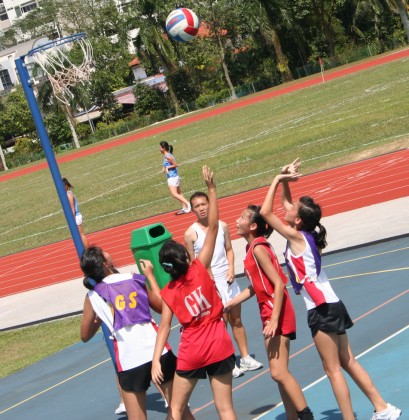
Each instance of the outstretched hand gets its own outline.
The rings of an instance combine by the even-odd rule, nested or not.
[[[142,271],[145,276],[146,277],[147,277],[151,274],[153,274],[153,266],[151,262],[151,261],[144,259],[140,259],[139,261],[141,268]]]
[[[281,171],[281,174],[294,174],[298,172],[299,167],[300,167],[302,162],[298,159],[300,158],[296,158],[293,162],[284,166]]]
[[[276,176],[276,180],[278,180],[278,182],[294,182],[298,180],[302,175],[302,174],[295,172],[297,173],[285,174],[281,174]]]
[[[213,177],[213,173],[207,165],[204,165],[202,168],[202,172],[204,180],[206,184],[209,189],[213,187],[214,188],[216,187],[215,182]]]

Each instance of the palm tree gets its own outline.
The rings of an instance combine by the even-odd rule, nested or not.
[[[269,0],[258,0],[260,6],[258,11],[254,12],[259,13],[260,25],[260,30],[263,37],[267,43],[272,45],[274,49],[278,65],[279,70],[283,77],[283,81],[291,81],[293,78],[291,71],[288,65],[288,61],[282,50],[281,42],[278,33],[278,28],[281,24],[287,26],[292,24],[288,20],[285,5],[282,1],[278,0],[273,1]]]
[[[375,33],[377,34],[377,38],[381,40],[380,31],[380,23],[383,16],[389,11],[395,14],[399,14],[405,31],[406,37],[409,43],[409,21],[407,11],[407,4],[402,0],[358,0],[356,4],[356,8],[354,13],[352,30],[362,38],[365,38],[365,34],[356,26],[356,19],[362,14],[368,13],[373,16]]]
[[[387,2],[391,8],[393,12],[398,13],[399,13],[402,23],[403,27],[405,31],[408,42],[409,44],[409,26],[408,9],[408,5],[406,0],[387,0]]]
[[[159,60],[160,65],[163,69],[166,76],[166,81],[169,93],[176,115],[180,114],[180,106],[173,80],[172,75],[178,68],[174,49],[171,42],[168,38],[164,31],[166,17],[169,11],[164,1],[156,0],[136,0],[131,3],[132,8],[128,8],[129,19],[127,24],[129,29],[139,27],[139,34],[136,45],[142,60],[156,61],[155,59]]]

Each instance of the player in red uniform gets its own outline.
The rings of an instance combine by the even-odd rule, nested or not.
[[[282,168],[281,174],[276,176],[271,185],[260,212],[266,222],[288,241],[288,245],[285,255],[290,276],[295,292],[302,295],[306,304],[308,312],[308,322],[318,352],[321,358],[324,369],[329,379],[344,420],[354,420],[355,418],[347,383],[341,369],[348,373],[374,406],[373,420],[397,420],[400,416],[401,410],[384,401],[365,369],[356,361],[349,344],[346,329],[351,328],[353,324],[344,305],[335,294],[325,273],[321,266],[321,251],[326,245],[326,229],[320,224],[321,216],[321,208],[311,197],[305,196],[293,203],[289,186],[289,181],[297,181],[300,175],[298,171],[300,163],[297,159],[290,164]],[[282,202],[286,212],[285,218],[287,225],[274,213],[273,202],[279,183],[282,183]]]
[[[295,313],[286,288],[287,279],[280,266],[273,249],[267,239],[273,231],[265,222],[260,215],[260,206],[249,205],[237,220],[237,233],[247,241],[247,251],[244,263],[245,272],[250,281],[251,285],[237,296],[225,304],[226,310],[256,295],[261,318],[266,351],[269,361],[269,365],[272,378],[277,382],[286,413],[287,419],[296,419],[309,420],[314,418],[308,406],[300,386],[288,369],[290,344],[290,340],[295,339],[296,331]]]
[[[169,335],[174,313],[182,326],[182,330],[171,402],[170,407],[170,415],[173,420],[181,420],[181,414],[198,380],[209,376],[216,408],[222,420],[236,420],[232,399],[232,372],[235,362],[233,345],[223,320],[223,305],[209,272],[218,230],[218,211],[215,184],[211,170],[204,165],[203,176],[208,189],[209,201],[209,227],[203,247],[195,260],[191,261],[185,247],[174,241],[167,241],[160,250],[159,259],[166,272],[170,274],[172,279],[161,292],[162,298],[162,314],[152,362],[152,379],[158,385],[164,380],[160,362],[160,357]]]

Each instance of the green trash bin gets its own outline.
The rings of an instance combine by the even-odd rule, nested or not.
[[[165,272],[159,261],[159,252],[164,242],[172,238],[172,234],[168,231],[162,223],[157,223],[134,230],[131,235],[131,241],[130,248],[133,254],[140,273],[143,273],[139,261],[141,259],[146,259],[151,261],[154,269],[154,274],[158,284],[161,289],[170,281],[170,275]]]

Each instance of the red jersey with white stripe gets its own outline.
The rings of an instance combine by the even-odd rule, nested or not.
[[[274,286],[257,262],[254,253],[254,246],[261,246],[265,248],[275,269],[278,273],[284,285],[287,284],[288,280],[281,267],[270,243],[266,241],[264,237],[257,237],[250,246],[247,246],[247,253],[244,262],[245,273],[252,285],[255,291],[257,300],[259,304],[260,315],[263,327],[266,322],[270,320],[274,305]],[[287,289],[285,288],[278,328],[276,334],[288,334],[295,333],[296,327],[295,312],[290,298]]]
[[[177,317],[183,328],[178,352],[177,365],[177,370],[191,370],[200,368],[225,359],[235,353],[233,345],[222,318],[224,308],[214,282],[200,260],[195,259],[189,268],[187,273],[176,280],[172,280],[162,289],[161,294],[163,299]]]
[[[295,278],[296,282],[302,285],[300,293],[304,299],[307,309],[307,311],[325,303],[334,303],[339,301],[339,300],[331,286],[326,274],[322,268],[318,270],[314,254],[319,255],[316,248],[315,252],[310,246],[317,246],[315,244],[311,245],[306,238],[304,233],[300,231],[303,236],[305,243],[305,248],[303,252],[298,255],[293,254],[289,246],[288,246],[284,255],[288,269]]]
[[[259,266],[254,254],[254,247],[260,245],[266,249],[270,257],[271,262],[283,281],[283,284],[287,284],[288,280],[281,267],[270,243],[263,237],[257,237],[249,247],[247,244],[247,251],[244,262],[245,273],[254,288],[257,300],[260,303],[265,302],[274,298],[274,286]]]

